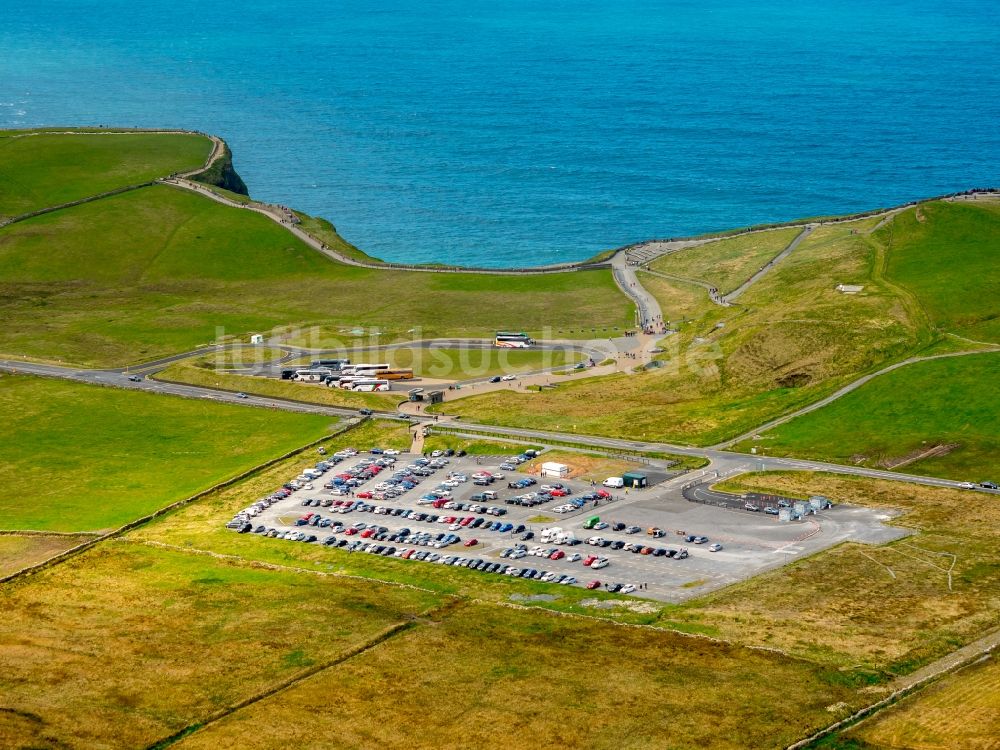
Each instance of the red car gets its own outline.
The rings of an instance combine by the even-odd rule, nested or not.
[[[557,549],[549,555],[549,559],[553,560],[557,560],[561,559],[565,557],[565,553],[561,550]]]
[[[470,516],[471,517],[466,517],[464,518],[460,521],[459,522],[461,526],[467,526],[475,520],[474,517]]]
[[[407,550],[407,551],[403,553],[402,558],[403,559],[410,559],[415,552],[415,550]]]
[[[363,499],[372,499],[373,495],[371,491],[365,491],[357,494],[356,497]]]
[[[358,530],[352,527],[345,529],[344,533],[346,534],[344,535],[354,535],[358,533]]]
[[[589,567],[594,561],[599,558],[595,555],[588,555],[583,561],[583,565]]]
[[[601,583],[599,580],[593,580],[586,584],[586,588],[592,590],[600,587]]]
[[[366,529],[361,533],[361,537],[364,538],[368,538],[372,537],[375,533],[375,529]]]
[[[607,491],[602,489],[598,489],[596,492],[597,495],[602,498],[607,498],[611,497],[611,494]]]
[[[478,540],[474,538],[467,540],[464,544],[465,547],[470,547],[475,546],[478,544]]]
[[[556,488],[556,489],[551,490],[549,494],[553,497],[563,497],[567,495],[566,490]]]
[[[452,516],[448,516],[443,519],[442,523],[448,524],[452,524],[456,522],[456,517]]]

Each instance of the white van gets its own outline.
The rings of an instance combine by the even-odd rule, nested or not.
[[[609,477],[603,482],[603,486],[608,488],[619,489],[624,487],[624,481],[622,477]]]

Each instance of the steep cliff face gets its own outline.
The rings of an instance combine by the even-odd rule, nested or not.
[[[194,180],[219,187],[243,195],[249,195],[247,186],[235,170],[232,163],[232,155],[228,145],[224,145],[224,151],[222,157],[216,160],[209,169],[193,177]]]

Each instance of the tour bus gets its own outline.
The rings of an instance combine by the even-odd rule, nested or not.
[[[348,365],[344,367],[341,372],[346,375],[367,375],[372,376],[391,369],[389,363],[383,363],[379,364],[362,364]]]
[[[536,343],[523,332],[497,332],[494,343],[495,347],[506,348],[527,348]]]
[[[350,364],[350,359],[322,359],[318,360],[311,361],[310,367],[315,368],[321,368],[326,367],[335,370],[340,370],[344,367]]]
[[[339,381],[329,383],[330,387],[338,387],[346,390],[350,390],[356,382],[363,380],[370,380],[370,376],[344,376],[339,378]]]
[[[413,379],[414,375],[412,369],[406,368],[408,369],[394,369],[382,371],[378,371],[377,374],[381,378],[389,380],[406,380]]]
[[[331,374],[331,370],[324,368],[318,369],[301,369],[296,371],[294,379],[298,381],[307,382],[320,382],[326,380]]]
[[[355,381],[351,390],[358,392],[381,392],[390,390],[390,385],[389,380],[369,379]]]

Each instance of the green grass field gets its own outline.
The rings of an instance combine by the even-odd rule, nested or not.
[[[739,446],[746,451],[754,443],[764,449],[768,455],[797,455],[843,463],[895,468],[907,472],[977,481],[993,478],[1000,452],[1000,410],[993,387],[1000,382],[1000,353],[988,353],[914,363],[875,379],[855,391],[818,410],[772,429],[760,441]],[[945,454],[911,461],[937,446],[945,446]]]
[[[0,435],[0,480],[6,489],[0,501],[0,529],[31,529],[57,531],[89,531],[113,528],[326,434],[334,421],[328,417],[255,409],[22,376],[0,376],[0,410],[5,416],[6,429]]]
[[[183,190],[156,185],[0,228],[0,299],[7,323],[0,335],[0,352],[49,359],[60,358],[82,364],[118,365],[186,350],[228,336],[241,337],[282,327],[286,338],[306,337],[311,327],[382,327],[410,337],[487,336],[500,329],[537,329],[579,322],[624,325],[633,314],[627,300],[616,288],[609,271],[593,271],[522,277],[371,270],[333,263],[261,215],[225,206]]]
[[[686,278],[708,282],[725,294],[737,288],[762,266],[779,253],[803,230],[799,226],[741,235],[681,250],[662,257],[649,266],[654,270]]]
[[[258,703],[184,739],[178,747],[189,750],[236,746],[260,750],[284,747],[292,737],[298,746],[322,748],[334,736],[336,746],[394,748],[590,748],[597,749],[782,747],[810,730],[834,720],[858,699],[856,693],[823,670],[803,662],[667,633],[468,603],[437,619],[420,624],[389,642],[290,690]],[[780,710],[790,694],[796,696],[795,712]]]
[[[1000,343],[1000,276],[996,273],[1000,258],[1000,202],[993,199],[973,202],[934,202],[903,212],[889,225],[879,232],[890,244],[886,273],[889,279],[911,291],[937,327],[975,339]]]
[[[222,561],[194,554],[116,540],[59,566],[3,588],[0,604],[0,747],[146,747],[221,709],[322,666],[439,604],[441,598],[414,590],[333,578]]]
[[[202,165],[213,149],[211,141],[203,136],[184,134],[44,134],[13,138],[0,131],[0,217],[18,215],[43,208],[77,200],[121,187],[141,183],[176,172],[188,171]]]

